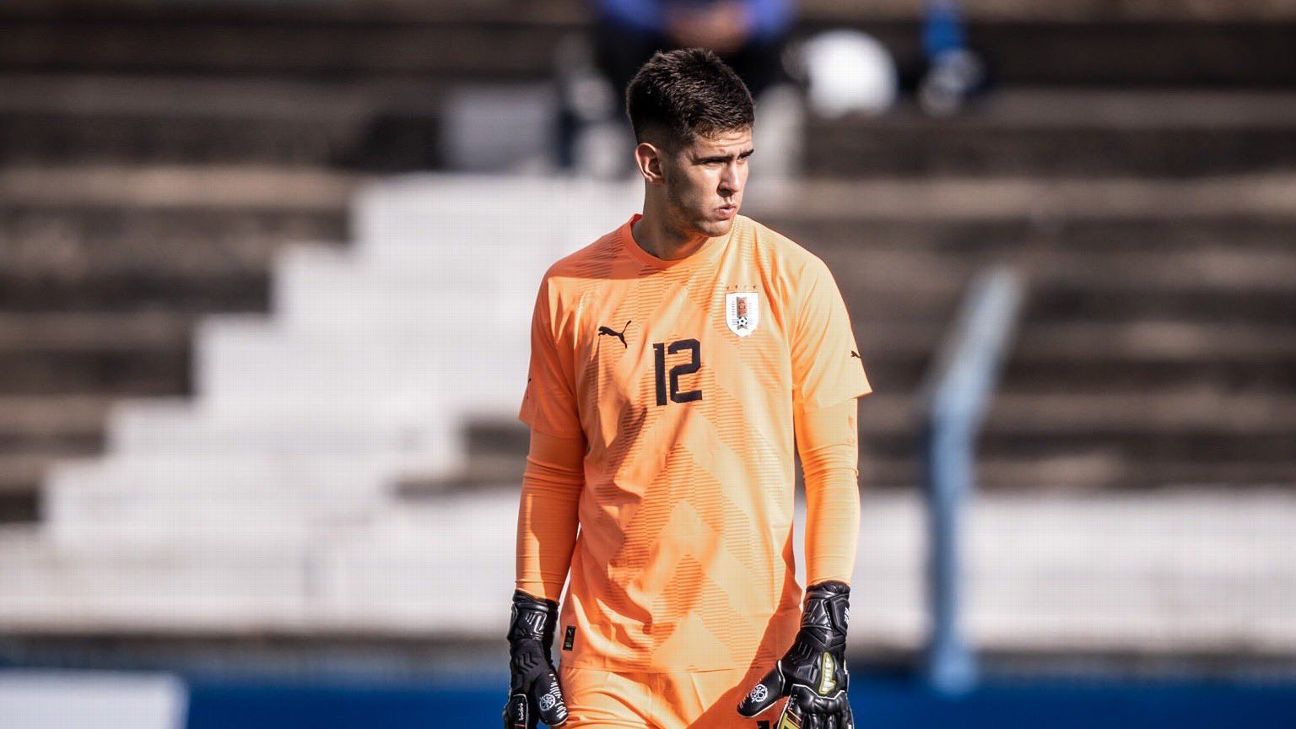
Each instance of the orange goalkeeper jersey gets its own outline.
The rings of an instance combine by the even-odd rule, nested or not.
[[[794,501],[794,412],[837,404],[870,392],[843,299],[825,263],[799,245],[744,216],[737,216],[729,235],[713,238],[687,258],[663,261],[645,252],[631,237],[634,216],[617,230],[553,264],[542,279],[533,314],[529,380],[518,417],[535,430],[555,436],[585,437],[584,484],[578,503],[579,526],[557,638],[564,665],[627,671],[726,669],[775,660],[792,640],[801,615],[792,546]]]

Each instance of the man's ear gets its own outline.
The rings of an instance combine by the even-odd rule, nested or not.
[[[649,142],[640,142],[635,149],[635,158],[638,171],[648,184],[664,184],[663,160],[664,150]]]

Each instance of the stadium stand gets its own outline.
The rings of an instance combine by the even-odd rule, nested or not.
[[[54,636],[204,636],[240,642],[268,635],[496,639],[510,588],[513,501],[526,435],[512,418],[521,392],[529,310],[543,265],[617,223],[638,204],[631,187],[441,176],[372,183],[373,174],[441,165],[448,98],[457,84],[544,86],[559,39],[584,27],[575,5],[498,2],[311,7],[11,4],[0,10],[0,398],[0,484],[11,525],[0,531],[0,632],[37,641]],[[752,191],[751,213],[821,254],[840,279],[876,389],[861,417],[861,478],[867,489],[858,577],[857,650],[912,651],[924,630],[912,395],[967,280],[986,263],[1011,261],[1030,276],[1029,306],[983,439],[971,533],[969,631],[979,647],[1002,653],[1086,652],[1292,656],[1296,573],[1282,558],[1296,546],[1293,386],[1296,253],[1291,252],[1296,14],[1282,2],[1118,3],[1078,0],[1043,5],[1007,0],[973,11],[971,36],[992,52],[1000,91],[956,120],[930,121],[904,108],[883,119],[810,120],[803,184]],[[867,28],[903,55],[915,52],[914,3],[889,0],[863,11],[807,1],[805,32],[842,23]],[[544,240],[514,240],[526,228],[546,231]],[[540,211],[524,228],[509,212]]]

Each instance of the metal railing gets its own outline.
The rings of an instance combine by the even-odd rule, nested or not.
[[[921,419],[920,446],[929,524],[928,587],[931,627],[923,668],[927,680],[939,691],[956,694],[974,686],[978,674],[977,662],[960,629],[959,549],[963,509],[974,489],[975,439],[996,385],[1001,362],[1011,343],[1021,307],[1023,285],[1017,272],[1000,266],[977,275],[963,300],[954,328],[947,336],[919,392],[918,405]]]

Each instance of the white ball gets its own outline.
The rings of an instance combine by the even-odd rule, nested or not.
[[[809,83],[809,101],[815,113],[827,117],[838,117],[848,113],[859,112],[874,115],[882,113],[894,103],[897,92],[897,74],[894,61],[884,46],[871,36],[855,30],[834,30],[817,35],[806,42],[802,52]]]

